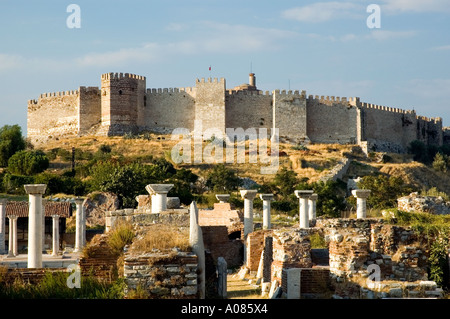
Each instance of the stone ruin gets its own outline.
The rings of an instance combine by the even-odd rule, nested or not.
[[[450,213],[450,202],[445,201],[441,196],[422,196],[417,193],[418,192],[414,192],[409,195],[397,199],[398,205],[398,209],[401,211],[410,212],[414,211],[419,212],[425,212],[433,214],[441,215]]]
[[[241,190],[241,195],[244,200],[244,212],[234,208],[228,201],[229,195],[219,193],[213,210],[198,209],[194,201],[189,207],[168,208],[166,195],[172,185],[147,185],[151,197],[150,206],[134,208],[108,212],[105,220],[108,232],[120,220],[130,221],[139,234],[164,224],[188,230],[190,249],[184,250],[174,247],[163,251],[157,250],[131,254],[126,247],[122,268],[117,270],[123,274],[129,291],[141,286],[152,298],[226,298],[226,280],[229,268],[241,266],[238,275],[241,279],[253,276],[263,295],[272,298],[369,298],[443,298],[443,290],[437,287],[436,283],[428,280],[428,240],[411,229],[385,223],[383,219],[366,218],[365,201],[370,191],[354,190],[353,195],[358,198],[358,211],[356,219],[341,218],[331,219],[316,218],[315,209],[316,195],[311,191],[295,191],[299,201],[299,225],[274,229],[270,223],[270,203],[274,198],[269,194],[260,194],[263,203],[263,227],[255,231],[253,220],[253,201],[257,194],[256,190]],[[99,255],[83,257],[78,261],[83,272],[92,271],[105,280],[110,279],[111,269],[118,266],[105,247],[105,235],[96,238]],[[37,247],[29,252],[28,268],[42,268],[39,232],[31,233],[29,247]],[[81,250],[86,243],[83,229],[85,222],[83,200],[77,200],[77,239],[76,250]],[[31,185],[26,187],[34,204],[30,206],[30,217],[37,214],[39,221],[40,199],[45,185]],[[326,248],[312,248],[311,244],[313,237],[322,239]],[[155,199],[159,210],[151,207]]]
[[[371,195],[369,190],[355,190],[351,193],[358,199],[357,219],[326,219],[316,218],[315,211],[316,194],[311,191],[295,191],[299,201],[299,226],[272,229],[270,221],[270,201],[274,199],[272,194],[261,194],[260,198],[264,200],[263,211],[263,228],[255,231],[253,220],[253,201],[257,194],[255,190],[242,190],[241,195],[244,200],[244,211],[236,210],[228,201],[229,195],[220,193],[216,196],[219,202],[214,204],[214,209],[207,210],[199,209],[194,205],[184,211],[173,209],[158,213],[158,219],[170,222],[173,218],[163,217],[173,214],[182,214],[186,220],[189,216],[191,229],[194,219],[202,236],[196,235],[197,242],[201,242],[204,265],[198,259],[198,269],[204,269],[204,279],[197,278],[197,293],[191,297],[211,297],[211,286],[216,296],[226,297],[226,274],[217,270],[238,266],[242,267],[237,275],[242,279],[255,277],[251,282],[259,286],[263,295],[270,298],[437,298],[443,297],[443,290],[437,287],[436,283],[428,280],[427,270],[428,264],[427,241],[412,229],[384,223],[383,219],[366,218],[366,198]],[[169,264],[174,274],[189,273],[194,264],[187,266],[181,262]],[[311,247],[312,236],[322,238],[327,248],[316,249]],[[190,297],[181,292],[189,289],[185,287],[172,287],[173,292],[172,297]],[[194,258],[199,254],[191,254],[189,258]],[[201,287],[200,282],[206,283]]]

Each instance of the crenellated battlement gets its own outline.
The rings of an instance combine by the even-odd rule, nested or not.
[[[431,118],[423,116],[416,116],[417,120],[419,120],[427,122],[432,122],[436,124],[442,123],[443,119],[440,117],[435,117]]]
[[[352,97],[348,98],[346,97],[332,96],[328,96],[310,95],[309,94],[308,99],[311,103],[318,103],[327,105],[331,106],[334,104],[341,104],[347,106],[350,104],[352,105],[356,105],[360,102],[358,97]]]
[[[205,78],[198,79],[197,77],[196,82],[197,83],[225,83],[225,79],[224,78],[220,78],[220,80],[217,78],[207,78],[205,81]]]
[[[277,89],[273,91],[273,94],[277,96],[296,97],[298,97],[304,99],[306,98],[306,91],[304,90],[301,91],[297,90],[283,90]]]
[[[195,87],[186,87],[182,88],[148,88],[146,92],[148,94],[159,94],[176,93],[187,92],[185,93],[192,94],[194,91],[195,93]]]
[[[394,113],[407,114],[415,114],[415,111],[413,110],[406,110],[398,108],[383,106],[369,103],[363,102],[362,104],[361,102],[361,107],[369,109],[373,109],[383,111]]]
[[[43,98],[58,97],[69,96],[78,95],[80,91],[76,90],[72,90],[70,91],[62,91],[58,92],[44,93],[40,94],[39,98],[41,99]]]
[[[112,73],[106,73],[101,75],[101,80],[111,80],[130,79],[134,79],[141,80],[143,81],[147,79],[145,78],[147,77],[134,74],[126,73],[116,73],[110,72]]]
[[[90,87],[80,86],[79,88],[79,92],[82,93],[100,93],[100,89],[97,87]]]
[[[237,90],[229,89],[231,90],[226,90],[226,96],[231,96],[235,95],[240,96],[272,96],[272,93],[269,91],[265,91],[257,90],[253,91],[249,90]]]

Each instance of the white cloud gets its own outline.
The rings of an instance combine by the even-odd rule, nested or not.
[[[439,46],[431,48],[431,50],[436,51],[446,51],[450,50],[450,45],[442,45],[444,46]]]
[[[360,16],[359,12],[363,13],[366,11],[361,11],[361,6],[355,3],[349,2],[319,2],[308,5],[300,7],[297,7],[286,10],[282,13],[282,16],[287,19],[297,20],[303,22],[322,22],[334,19],[345,18],[350,18]]]
[[[367,38],[376,40],[381,41],[393,39],[409,38],[414,36],[418,33],[415,31],[394,31],[377,29],[371,31],[370,35],[367,36]]]
[[[16,55],[4,54],[0,54],[0,71],[11,69],[14,69],[21,66],[24,62],[24,58],[22,56]]]
[[[450,12],[450,5],[448,0],[426,0],[428,1],[420,0],[383,0],[382,10],[385,10],[390,13],[414,12],[418,13],[429,12]]]
[[[248,52],[254,52],[262,49],[267,50],[276,50],[282,44],[281,40],[297,37],[295,32],[271,28],[264,28],[252,27],[244,25],[233,25],[208,22],[201,22],[192,27],[196,28],[200,31],[191,33],[191,36],[179,41],[164,43],[147,43],[134,48],[123,48],[119,50],[107,52],[96,52],[87,54],[75,60],[80,66],[89,66],[93,65],[100,66],[116,65],[131,62],[138,62],[159,61],[167,57],[172,57],[175,55],[190,55],[200,53],[213,53],[238,54]]]

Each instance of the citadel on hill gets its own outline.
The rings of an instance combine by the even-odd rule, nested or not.
[[[127,73],[106,73],[101,76],[101,88],[80,86],[78,90],[41,94],[38,99],[28,101],[27,135],[32,143],[41,143],[48,140],[71,136],[91,135],[111,136],[148,131],[164,133],[170,133],[176,128],[186,128],[192,131],[196,120],[201,120],[203,130],[210,128],[218,129],[225,134],[225,128],[267,128],[269,133],[271,128],[278,128],[281,141],[293,143],[325,143],[358,144],[366,151],[405,152],[412,141],[419,140],[428,145],[437,145],[450,144],[450,128],[443,127],[441,118],[428,118],[416,115],[415,111],[376,105],[360,101],[360,97],[307,96],[305,91],[275,90],[273,92],[257,90],[255,73],[249,73],[249,83],[227,90],[225,79],[197,79],[194,87],[178,88],[146,88],[146,77]]]

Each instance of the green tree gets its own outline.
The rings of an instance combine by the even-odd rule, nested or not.
[[[8,171],[13,174],[29,176],[40,173],[47,169],[49,166],[49,160],[43,151],[39,151],[23,150],[16,153],[9,158],[8,163]]]
[[[22,135],[22,132],[20,126],[16,124],[11,126],[10,125],[6,125],[0,128],[0,167],[7,167],[9,158],[17,152],[26,149],[26,142]]]
[[[447,156],[439,152],[435,155],[432,165],[432,166],[434,170],[442,172],[446,172],[447,170],[447,164],[448,160]]]
[[[235,190],[241,185],[241,181],[234,171],[228,168],[224,164],[216,165],[208,175],[206,185],[211,188],[215,191],[230,191]]]
[[[358,187],[362,189],[367,189],[372,190],[367,200],[368,205],[374,208],[388,208],[397,206],[397,198],[407,195],[414,191],[414,190],[411,186],[406,184],[400,177],[382,175],[382,174],[366,176],[358,183]],[[353,195],[349,198],[350,202],[354,201]]]
[[[273,184],[276,185],[277,191],[277,193],[284,197],[286,197],[293,194],[294,193],[295,187],[299,182],[297,175],[294,171],[286,169],[284,166],[282,169],[278,170],[278,171],[273,180]]]

